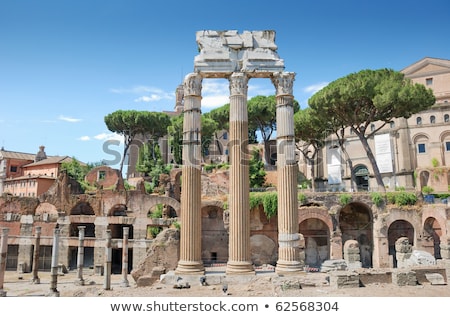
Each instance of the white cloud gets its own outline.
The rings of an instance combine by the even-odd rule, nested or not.
[[[78,138],[78,140],[83,141],[89,141],[91,138],[88,136],[82,136]]]
[[[224,105],[230,102],[229,100],[229,96],[227,95],[210,95],[212,96],[208,96],[202,97],[201,105],[202,103],[202,108],[208,109],[212,109],[223,106]]]
[[[99,134],[94,136],[93,138],[97,140],[117,140],[122,142],[124,137],[116,133],[101,133]]]
[[[69,117],[62,115],[61,115],[57,118],[60,120],[68,122],[79,122],[83,120],[81,119],[80,119]]]
[[[109,90],[113,93],[120,94],[126,94],[141,95],[133,100],[136,102],[153,102],[163,100],[173,100],[175,92],[167,92],[161,89],[154,87],[146,86],[137,86],[129,88],[113,88]]]
[[[328,82],[321,82],[316,84],[310,85],[304,88],[304,92],[308,93],[313,94],[320,90],[329,84]]]
[[[230,94],[229,85],[229,81],[225,79],[208,79],[203,81],[202,86],[202,108],[209,109],[220,107],[230,102],[229,98]],[[250,79],[248,87],[248,99],[258,95],[262,95],[266,96],[275,94],[275,90],[273,86],[270,81],[258,83],[260,82],[256,79]],[[249,84],[253,81],[257,81],[257,84]]]
[[[142,96],[133,100],[136,102],[147,102],[158,101],[162,99],[162,97],[158,95],[154,94],[152,94],[148,96]]]

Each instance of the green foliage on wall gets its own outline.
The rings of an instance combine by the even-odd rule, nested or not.
[[[262,205],[264,209],[264,211],[268,219],[269,219],[276,215],[277,214],[278,204],[278,196],[276,192],[251,192],[249,198],[250,205],[250,209],[252,209]]]
[[[352,198],[352,195],[350,194],[343,193],[345,194],[341,194],[339,197],[340,204],[343,206],[346,205],[351,202]]]

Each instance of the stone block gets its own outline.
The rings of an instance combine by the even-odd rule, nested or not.
[[[426,273],[425,276],[428,281],[433,285],[446,285],[446,283],[444,278],[441,274],[437,273]]]
[[[137,281],[136,282],[137,287],[144,287],[151,286],[154,282],[158,280],[159,279],[148,275],[144,275],[144,276],[139,277]]]
[[[335,271],[330,273],[330,286],[336,288],[356,288],[360,287],[360,285],[359,274],[352,272]]]
[[[411,271],[394,271],[392,274],[392,283],[398,286],[415,286],[418,284],[415,272]]]

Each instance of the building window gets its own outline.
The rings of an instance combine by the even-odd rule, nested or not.
[[[98,174],[98,181],[103,180],[106,178],[106,172],[104,171],[99,171]]]
[[[426,145],[424,143],[421,143],[417,144],[418,153],[426,153]]]
[[[417,117],[416,121],[417,125],[421,125],[422,123],[422,118],[421,117]]]
[[[430,117],[430,123],[433,124],[435,123],[436,119],[434,115],[433,115],[431,116]]]
[[[10,166],[10,172],[15,173],[17,172],[18,167],[16,166]]]
[[[448,123],[450,120],[450,116],[447,114],[445,114],[444,117],[444,122]]]
[[[394,121],[390,121],[390,123],[389,124],[391,129],[395,128],[395,122]]]
[[[370,127],[371,131],[374,131],[375,129],[375,124],[371,124]]]
[[[429,86],[433,84],[433,78],[426,78],[426,85]]]
[[[225,132],[223,134],[223,139],[226,140],[228,139],[228,134],[229,133]]]
[[[445,147],[447,152],[450,152],[450,141],[446,141],[445,143]]]

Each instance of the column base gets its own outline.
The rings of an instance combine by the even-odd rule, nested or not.
[[[84,279],[80,278],[75,281],[75,285],[84,286],[85,284],[85,283]]]
[[[205,271],[205,269],[202,262],[192,261],[179,261],[177,267],[175,271],[175,274],[203,274]]]
[[[256,274],[253,267],[252,263],[247,261],[228,261],[227,264],[226,270],[226,274]]]
[[[60,292],[56,290],[51,290],[48,294],[47,296],[50,297],[60,297]]]
[[[278,274],[289,274],[296,273],[304,271],[304,267],[302,263],[297,261],[278,261],[276,266],[275,271]]]
[[[121,281],[121,287],[129,287],[130,285],[129,286],[129,281],[125,279]]]

